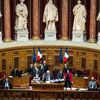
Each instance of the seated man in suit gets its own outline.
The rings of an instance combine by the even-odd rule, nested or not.
[[[30,75],[34,76],[34,68],[33,64],[30,64],[27,69],[28,74],[32,74]]]
[[[95,79],[93,78],[95,77],[92,77],[88,84],[88,90],[97,90],[97,83]]]
[[[62,79],[63,77],[63,72],[60,70],[57,74],[57,79]]]
[[[48,69],[47,72],[43,74],[43,81],[49,82],[51,82],[49,81],[53,79],[53,75],[52,74]]]
[[[34,63],[34,76],[35,78],[39,78],[39,70],[36,63]]]
[[[18,68],[14,68],[11,73],[11,76],[14,77],[19,76],[19,72]]]
[[[42,64],[41,62],[39,65],[39,76],[41,81],[43,77],[42,77],[44,72],[44,68]]]
[[[7,78],[3,80],[2,84],[2,88],[5,89],[11,89],[12,87],[12,86],[9,80]]]

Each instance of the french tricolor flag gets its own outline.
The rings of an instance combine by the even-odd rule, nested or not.
[[[42,54],[39,47],[38,52],[37,59],[38,63],[40,61],[42,57]]]
[[[64,63],[66,63],[68,61],[69,57],[68,51],[66,47],[65,53],[63,59]]]

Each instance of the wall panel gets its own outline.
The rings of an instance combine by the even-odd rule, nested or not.
[[[54,67],[58,67],[58,68],[62,69],[63,65],[63,63],[61,64],[60,65],[59,60],[60,48],[62,48],[62,52],[64,56],[65,50],[67,48],[68,48],[68,52],[70,56],[68,64],[69,67],[72,67],[77,70],[81,70],[88,74],[89,72],[91,76],[92,75],[95,75],[96,78],[99,78],[100,74],[100,50],[88,49],[89,48],[77,47],[73,47],[59,46],[61,47],[57,46],[43,46],[37,47],[31,46],[33,47],[18,47],[14,48],[2,49],[0,51],[0,71],[6,71],[8,75],[9,74],[11,70],[15,67],[18,67],[19,71],[20,70],[26,71],[24,70],[26,69],[28,65],[32,63],[32,58],[33,48],[35,48],[36,54],[37,56],[38,50],[39,47],[43,56],[42,61],[45,60],[48,64],[51,71],[52,69],[53,71]]]

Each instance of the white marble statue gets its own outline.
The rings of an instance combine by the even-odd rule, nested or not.
[[[0,12],[0,17],[2,17],[1,10]]]
[[[100,21],[100,11],[97,17],[97,21]]]
[[[16,31],[21,30],[27,30],[27,24],[28,10],[26,4],[24,4],[24,1],[26,0],[20,0],[20,4],[17,4],[16,9],[16,16],[15,29]]]
[[[45,30],[55,30],[56,31],[55,21],[56,23],[58,20],[58,11],[57,7],[53,4],[53,0],[49,0],[45,7],[43,18],[43,22],[47,23],[46,24],[46,26]]]
[[[73,33],[75,31],[79,31],[84,32],[85,30],[86,16],[87,14],[85,6],[81,4],[81,0],[78,0],[76,5],[74,6],[73,11],[74,16],[73,29]]]
[[[2,43],[2,35],[1,28],[2,24],[1,19],[2,15],[0,10],[0,43]]]

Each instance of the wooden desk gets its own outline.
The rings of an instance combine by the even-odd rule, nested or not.
[[[90,100],[88,99],[95,100],[93,99],[100,100],[100,91],[63,91],[63,95],[64,97],[62,98],[66,99],[70,99],[68,100],[73,99],[75,100],[78,99],[84,100],[82,99]]]
[[[40,98],[46,98],[46,100],[50,99],[51,98],[57,99],[56,100],[60,98],[60,99],[64,100],[64,95],[63,90],[33,90],[33,96],[34,98],[38,98],[38,100],[40,100]]]
[[[88,83],[89,79],[86,79],[82,77],[75,77],[74,75],[73,80],[73,85],[74,87],[83,88],[87,88],[88,87]]]
[[[64,82],[62,83],[44,83],[46,82],[37,83],[31,82],[31,84],[33,88],[33,89],[38,90],[42,89],[43,90],[63,90],[64,86]],[[83,77],[73,77],[73,87],[77,87],[81,88],[79,87],[83,88],[87,88],[88,84],[88,79],[84,79]]]
[[[11,82],[13,86],[19,86],[17,85],[21,86],[25,85],[29,85],[30,76],[24,76],[20,77],[16,77],[10,78],[9,79]]]
[[[33,100],[33,91],[28,89],[11,89],[7,90],[3,89],[0,89],[0,97],[2,98],[7,97],[8,98],[12,97],[16,98],[17,97],[21,99],[23,97],[27,99],[28,97],[32,98],[30,99]]]
[[[70,91],[58,90],[60,91],[56,90],[48,90],[50,91],[46,90],[33,90],[33,96],[34,98],[38,98],[38,100],[40,100],[40,98],[44,98],[48,99],[53,98],[57,100],[58,99],[62,99],[63,100],[68,99],[69,100],[74,99],[74,100],[78,99],[83,100],[83,99],[90,100],[88,99],[95,100],[93,99],[100,100],[100,91]]]
[[[74,100],[78,99],[83,100],[83,99],[90,100],[88,99],[95,100],[100,100],[100,91],[71,91],[57,90],[35,90],[21,89],[10,89],[8,90],[0,89],[0,97],[2,98],[6,97],[8,98],[12,97],[16,98],[14,97],[19,97],[19,100],[22,96],[23,97],[27,99],[29,97],[32,99],[30,100],[34,100],[34,98],[38,98],[38,100],[41,98],[45,98],[48,99],[53,98],[57,100],[57,99],[61,99],[63,100],[67,99],[69,100],[74,99]]]
[[[48,90],[46,91],[53,90],[63,90],[64,86],[64,83],[46,83],[44,82],[40,83],[36,83],[32,82],[31,84],[33,88],[33,90]]]

